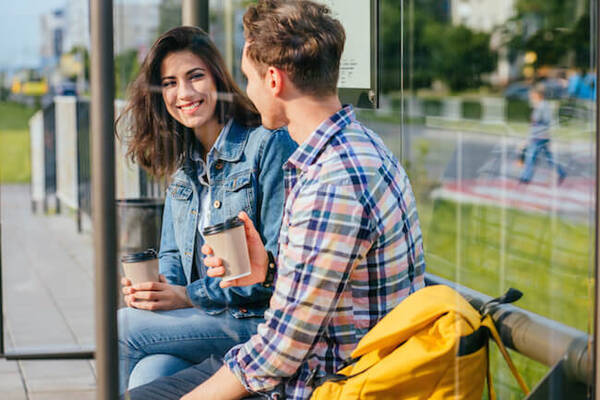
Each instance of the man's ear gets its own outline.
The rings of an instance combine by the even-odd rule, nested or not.
[[[277,67],[269,66],[265,75],[266,82],[267,86],[274,96],[279,97],[284,87],[284,76],[285,72]]]

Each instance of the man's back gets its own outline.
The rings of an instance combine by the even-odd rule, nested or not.
[[[286,394],[293,399],[309,398],[311,389],[304,386],[311,371],[318,366],[322,371],[331,372],[338,370],[367,331],[409,294],[423,286],[425,266],[421,233],[413,195],[407,176],[394,157],[375,134],[356,121],[351,107],[346,107],[320,126],[290,158],[285,167],[286,191],[287,196],[280,238],[277,284],[264,325],[260,325],[256,336],[229,354],[235,359],[246,362],[243,374],[247,384],[252,387],[252,377],[256,378],[256,390],[267,377],[292,377],[286,384]],[[234,372],[238,361],[228,364]]]

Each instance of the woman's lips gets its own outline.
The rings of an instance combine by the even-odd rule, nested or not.
[[[184,105],[178,106],[178,107],[183,113],[188,114],[194,113],[204,102],[204,100],[199,100],[199,101],[188,103]]]

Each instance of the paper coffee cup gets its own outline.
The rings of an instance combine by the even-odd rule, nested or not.
[[[140,283],[152,281],[153,282],[159,282],[158,261],[157,254],[154,249],[149,249],[143,252],[124,255],[121,259],[125,277],[129,279],[133,285]]]
[[[203,234],[205,241],[212,249],[214,255],[222,259],[223,265],[225,269],[225,273],[222,278],[224,282],[250,275],[251,271],[250,266],[250,261],[247,247],[243,221],[236,217],[227,220],[223,223],[208,227],[203,230]]]

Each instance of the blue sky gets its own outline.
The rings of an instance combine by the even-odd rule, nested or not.
[[[65,4],[65,0],[0,0],[4,5],[0,14],[0,69],[10,69],[22,66],[38,66],[40,44],[39,39],[39,25],[40,15],[61,7]]]

